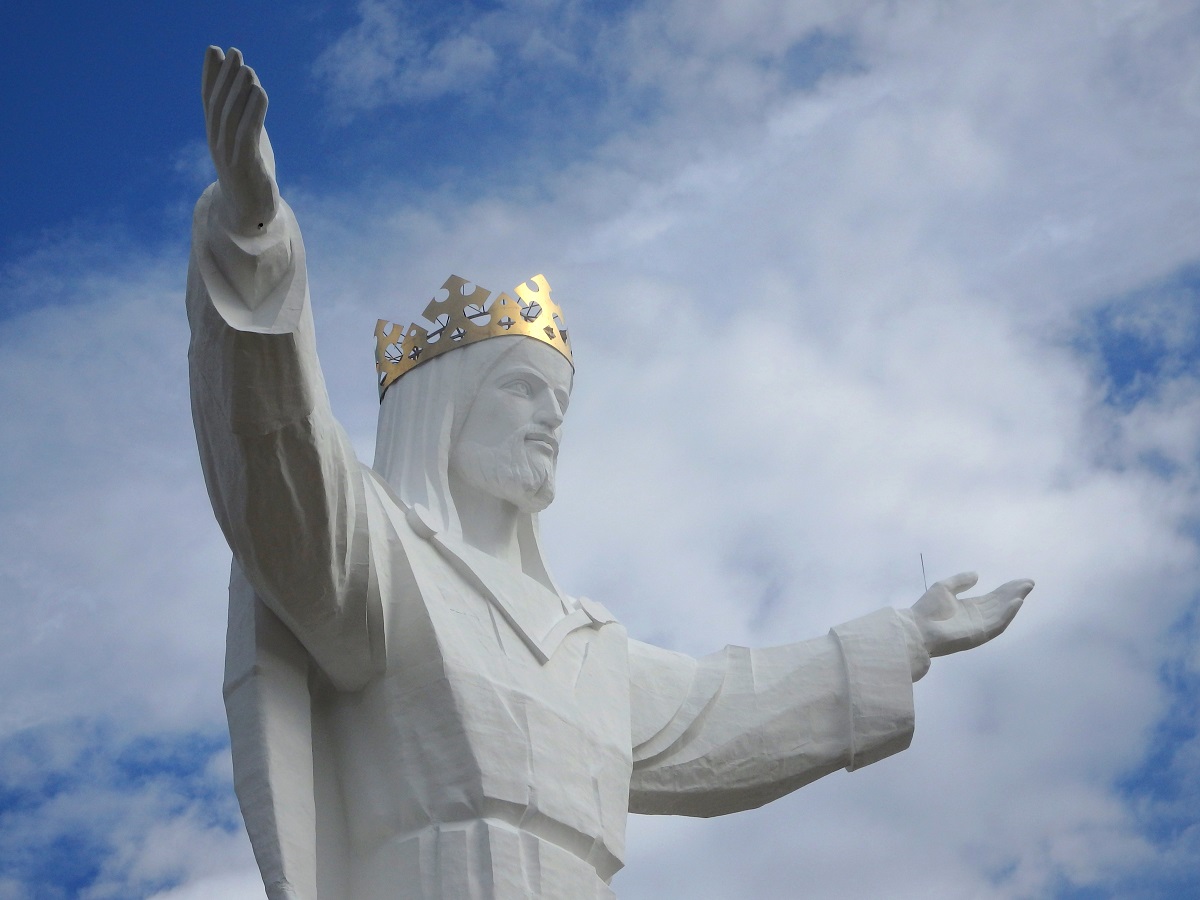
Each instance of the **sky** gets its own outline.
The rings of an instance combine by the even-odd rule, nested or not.
[[[627,866],[612,882],[619,898],[1153,898],[1200,896],[1200,14],[1196,2],[644,0],[603,4],[558,0],[466,4],[300,0],[286,4],[20,4],[4,10],[0,247],[0,684],[0,900],[262,898],[263,891],[236,808],[221,697],[228,552],[208,506],[190,424],[183,301],[192,204],[211,179],[198,96],[204,47],[239,46],[265,85],[280,185],[304,232],[320,355],[334,408],[364,460],[372,456],[376,410],[372,334],[377,317],[408,323],[452,271],[499,291],[544,271],[571,327],[577,371],[554,505],[541,517],[548,558],[564,588],[603,601],[638,638],[692,654],[800,640],[883,606],[911,606],[929,581],[974,569],[984,590],[1022,576],[1038,584],[1008,632],[979,650],[939,659],[915,689],[918,728],[910,750],[853,773],[836,773],[764,808],[714,820],[630,817]]]

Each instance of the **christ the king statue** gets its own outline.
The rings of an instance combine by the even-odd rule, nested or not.
[[[913,731],[913,687],[934,657],[978,646],[1004,631],[1034,584],[1019,579],[975,599],[958,597],[976,581],[965,574],[933,585],[910,609],[880,609],[811,640],[765,649],[730,647],[699,660],[634,640],[602,604],[561,591],[544,559],[536,517],[554,498],[556,461],[575,370],[563,316],[540,275],[497,297],[454,276],[429,306],[426,325],[376,330],[381,397],[375,463],[361,464],[330,408],[316,352],[302,237],[292,211],[278,193],[273,154],[264,129],[267,95],[239,52],[211,47],[201,84],[208,142],[218,178],[196,205],[187,292],[192,407],[203,473],[216,517],[232,551],[225,692],[238,797],[268,896],[274,900],[459,900],[463,898],[611,898],[610,879],[622,867],[627,813],[714,816],[760,806],[835,770],[859,768],[908,747]]]

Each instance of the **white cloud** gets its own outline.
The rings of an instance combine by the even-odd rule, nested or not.
[[[177,888],[153,895],[149,900],[211,900],[216,897],[225,900],[262,900],[264,893],[262,880],[256,870],[245,870],[235,873],[206,877]]]
[[[172,159],[172,169],[196,191],[201,191],[217,177],[209,152],[206,140],[196,139],[179,148]]]
[[[314,72],[326,87],[333,108],[343,117],[381,106],[431,100],[450,95],[490,94],[499,82],[520,76],[522,67],[548,65],[570,71],[581,64],[575,52],[582,38],[595,38],[595,29],[582,25],[602,22],[598,15],[584,16],[582,4],[569,0],[506,3],[483,10],[470,5],[445,9],[423,19],[406,0],[363,0],[358,4],[359,22],[335,40],[319,57]]]
[[[186,329],[181,306],[182,275],[177,254],[130,257],[120,246],[108,248],[116,270],[101,262],[73,272],[70,264],[32,266],[28,282],[58,281],[62,306],[44,307],[5,324],[1,375],[6,403],[14,413],[0,449],[8,480],[0,513],[8,539],[0,571],[4,581],[10,645],[0,657],[0,672],[15,693],[0,719],[5,732],[41,722],[83,715],[150,716],[149,726],[195,722],[199,712],[209,724],[219,710],[219,690],[197,682],[197,664],[214,664],[207,676],[218,684],[223,551],[219,532],[204,521],[206,498],[195,472],[195,451],[187,444]],[[57,259],[71,260],[69,244]]]

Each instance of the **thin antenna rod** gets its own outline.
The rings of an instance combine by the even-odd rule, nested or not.
[[[923,553],[920,553],[920,558],[922,574],[925,590],[928,591],[928,584],[926,574],[925,566],[923,557]]]

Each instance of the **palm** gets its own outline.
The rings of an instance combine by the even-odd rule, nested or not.
[[[972,648],[990,640],[1004,631],[1015,616],[1034,584],[1033,580],[1023,579],[1009,582],[989,593],[975,598],[958,598],[958,594],[971,588],[978,580],[974,573],[964,573],[934,584],[912,607],[913,616],[931,656],[939,656]]]
[[[204,105],[208,146],[218,175],[227,223],[242,233],[253,233],[269,224],[278,209],[279,196],[274,174],[273,154],[264,127],[268,99],[252,68],[244,64],[240,51],[232,48],[226,56],[218,47],[209,47],[206,53],[202,79],[202,99]]]

